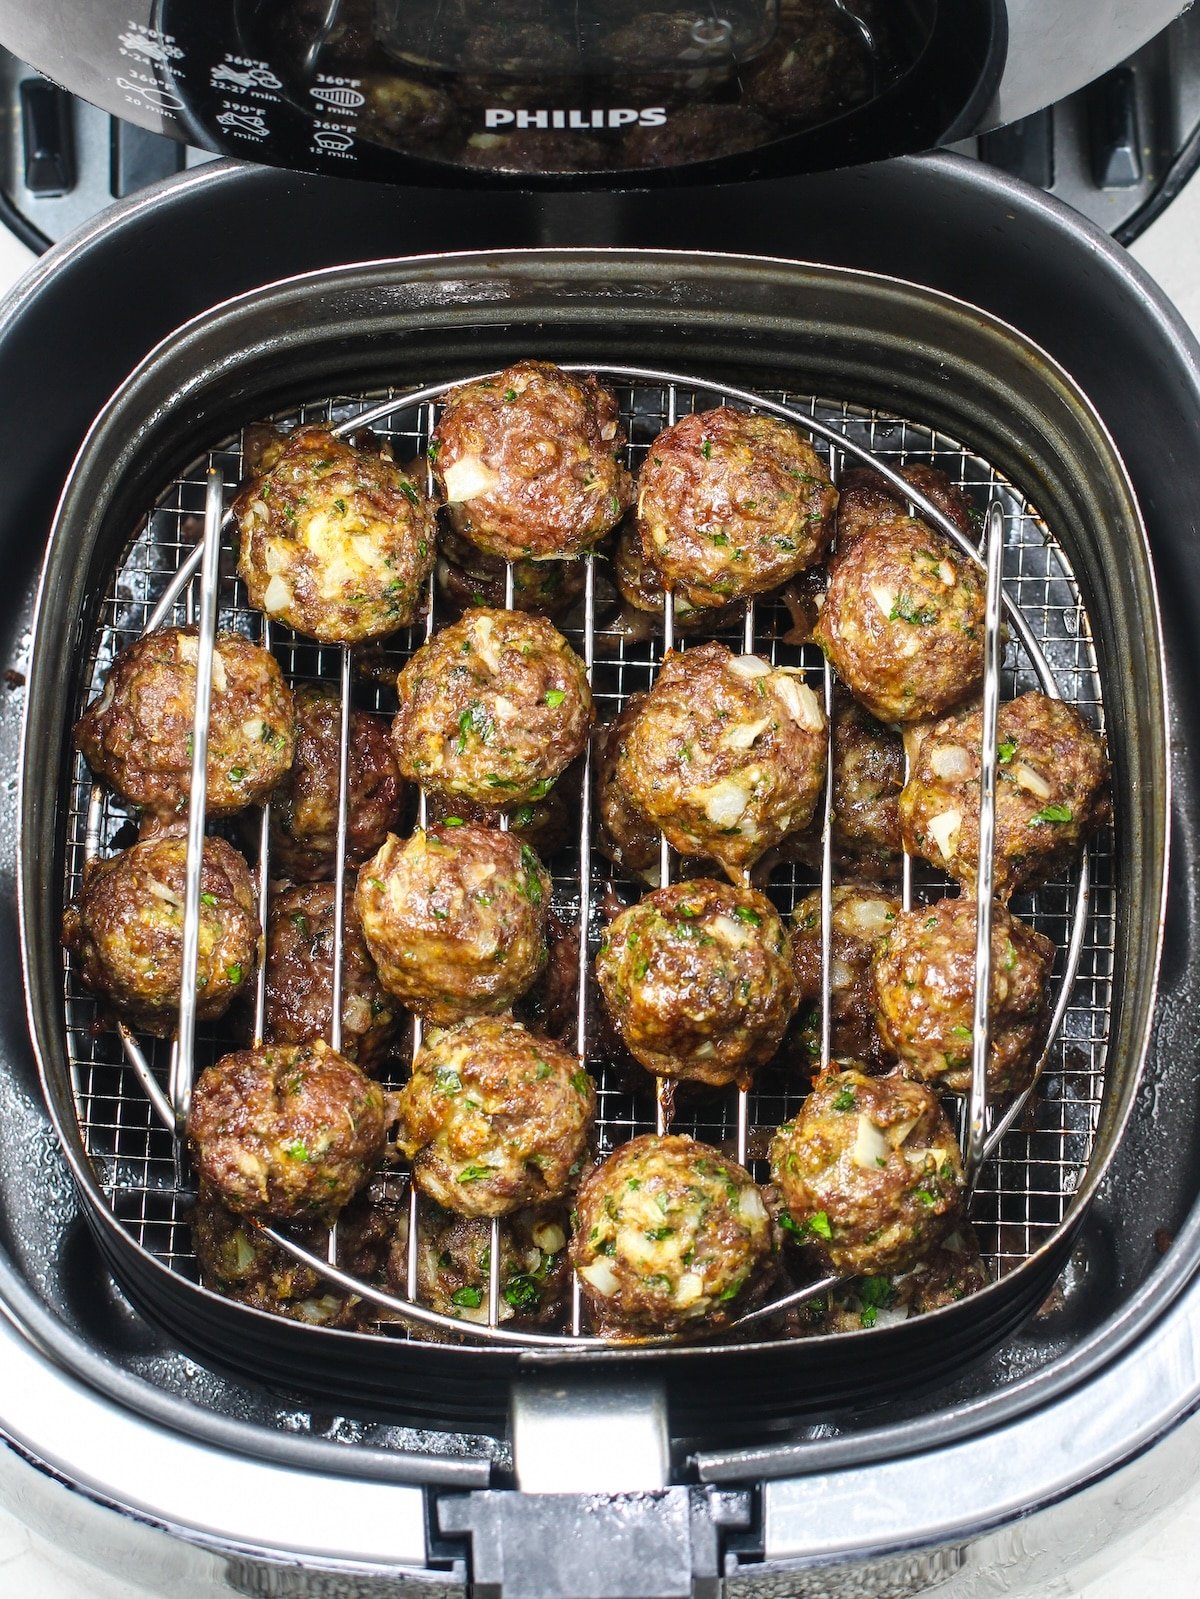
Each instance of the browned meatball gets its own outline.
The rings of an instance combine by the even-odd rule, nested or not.
[[[976,902],[973,898],[948,899],[898,915],[884,939],[875,948],[873,963],[880,1033],[907,1070],[943,1092],[969,1093],[974,1029]],[[992,911],[992,948],[989,996],[990,1040],[986,1086],[991,1096],[1025,1088],[1045,1040],[1055,944],[1014,917],[999,903]]]
[[[583,1180],[576,1203],[577,1225],[570,1244],[571,1258],[599,1332],[607,1336],[624,1337],[720,1327],[735,1317],[771,1273],[774,1232],[761,1194],[745,1169],[716,1150],[689,1137],[644,1135],[626,1143]]]
[[[631,168],[679,166],[716,159],[754,149],[770,141],[772,134],[768,123],[753,109],[742,105],[715,103],[690,105],[673,112],[663,124],[632,127],[624,141],[623,163]]]
[[[633,804],[657,825],[681,854],[712,857],[734,876],[779,842],[811,821],[825,778],[826,723],[816,696],[799,677],[754,656],[734,656],[725,646],[713,643],[667,655],[652,689],[633,718],[618,759],[618,778]]]
[[[867,100],[871,92],[870,63],[860,38],[824,0],[791,0],[781,8],[776,42],[752,64],[746,78],[746,99],[766,114],[787,124],[810,125],[823,122]]]
[[[986,1287],[990,1279],[981,1259],[978,1242],[969,1224],[961,1221],[957,1228],[907,1271],[895,1276],[878,1274],[850,1279],[784,1314],[782,1328],[792,1336],[841,1333],[891,1325],[958,1301]]]
[[[456,616],[471,608],[505,608],[507,563],[499,557],[486,554],[449,529],[440,541],[436,573],[438,593]],[[557,619],[567,613],[583,593],[587,570],[584,561],[519,560],[511,563],[513,576],[512,608]]]
[[[880,721],[905,724],[937,714],[967,697],[983,681],[984,583],[982,571],[942,535],[916,519],[903,517],[862,530],[847,549],[836,554],[815,637],[852,694]]]
[[[471,610],[420,648],[400,671],[397,686],[400,702],[392,733],[401,772],[432,791],[463,796],[486,805],[508,805],[543,799],[562,771],[585,748],[594,711],[584,664],[557,630],[544,618],[497,610]]]
[[[395,465],[386,450],[360,451],[322,425],[298,426],[270,467],[242,490],[233,507],[240,538],[239,573],[256,608],[321,642],[355,643],[381,637],[413,622],[421,610],[435,555],[435,513],[420,484]]]
[[[198,632],[195,627],[171,627],[156,630],[123,649],[114,661],[103,690],[74,727],[75,741],[93,770],[130,803],[162,818],[186,814],[190,794]],[[274,657],[238,633],[218,633],[214,654],[207,766],[206,811],[211,815],[230,815],[267,796],[292,764],[294,749],[293,699]]]
[[[87,863],[82,891],[63,911],[63,943],[78,956],[80,980],[137,1030],[168,1037],[177,1025],[181,988],[187,845],[185,825],[176,824],[112,857]],[[246,862],[225,840],[215,837],[205,839],[202,858],[197,975],[197,1015],[202,1021],[221,1017],[257,971],[260,935],[254,886]]]
[[[308,683],[295,690],[296,750],[292,768],[272,797],[270,824],[271,874],[305,882],[334,877],[336,865],[341,696],[327,688]],[[400,823],[406,788],[396,764],[386,720],[376,715],[352,709],[350,721],[346,863],[356,865],[374,853]]]
[[[702,879],[662,887],[619,915],[606,931],[596,963],[597,979],[612,1018],[630,1052],[647,1069],[659,1075],[691,1079],[715,1086],[748,1082],[753,1071],[776,1053],[795,1006],[787,936],[771,901],[755,890]]]
[[[658,826],[642,813],[629,797],[621,776],[621,757],[626,736],[647,696],[636,693],[628,699],[615,720],[610,725],[597,729],[596,804],[598,822],[597,847],[606,857],[625,872],[655,884],[659,882],[660,860],[660,832]]]
[[[289,888],[276,895],[271,902],[267,931],[265,1028],[268,1041],[278,1043],[299,1043],[331,1036],[335,893],[334,884],[310,884]],[[365,1070],[376,1070],[386,1058],[402,1016],[401,1007],[381,985],[363,937],[352,894],[346,893],[342,949],[342,1053]]]
[[[424,1019],[443,1025],[468,1017],[504,1012],[530,988],[545,963],[550,881],[535,853],[511,834],[469,824],[453,825],[447,821],[402,840],[392,836],[359,873],[355,902],[365,941],[385,987]]]
[[[891,1057],[876,1026],[875,992],[871,966],[872,955],[901,912],[900,901],[871,885],[836,885],[832,891],[830,993],[830,1051],[833,1059],[853,1059],[869,1070],[880,1070]],[[799,1044],[814,1062],[820,1055],[822,981],[821,958],[821,896],[819,890],[805,898],[794,910],[791,947],[792,965],[800,1011]]]
[[[400,1119],[399,1146],[412,1163],[416,1187],[445,1208],[467,1217],[497,1216],[564,1197],[582,1168],[596,1106],[595,1086],[575,1056],[510,1019],[485,1018],[436,1033],[417,1056],[411,1078],[396,1098]]]
[[[199,1174],[225,1206],[239,1214],[280,1219],[308,1218],[330,1220],[367,1181],[385,1150],[385,1104],[383,1091],[358,1068],[319,1040],[301,1045],[268,1045],[229,1054],[202,1072],[195,1085],[188,1123],[189,1147]]]
[[[978,1240],[970,1224],[961,1222],[935,1249],[895,1283],[898,1302],[907,1308],[909,1316],[922,1315],[956,1302],[987,1287],[992,1280],[982,1260]]]
[[[655,438],[638,476],[637,525],[645,559],[662,574],[663,582],[698,607],[714,606],[772,589],[822,558],[830,540],[837,495],[822,461],[797,428],[777,419],[723,407],[685,417]]]
[[[1019,887],[1036,887],[1079,858],[1089,837],[1110,820],[1109,765],[1103,742],[1074,707],[1032,691],[1000,706],[997,719],[998,779],[996,784],[994,890],[1005,903]],[[904,846],[971,888],[977,870],[982,713],[966,710],[939,722],[923,738],[899,803]]]
[[[847,1275],[889,1274],[908,1268],[937,1244],[959,1222],[964,1182],[962,1163],[954,1136],[932,1090],[895,1073],[874,1078],[851,1066],[819,1077],[798,1116],[778,1129],[771,1149],[771,1171],[785,1208],[780,1221],[822,1264]]]
[[[662,574],[646,559],[636,528],[627,523],[620,528],[613,553],[613,572],[621,598],[636,611],[662,617],[665,597]],[[743,614],[742,608],[734,602],[716,608],[696,605],[682,592],[676,592],[673,598],[672,616],[675,630],[684,635],[699,631],[717,632],[739,625]]]
[[[585,553],[615,525],[632,501],[632,481],[620,458],[626,442],[614,396],[591,375],[576,377],[547,362],[526,360],[491,378],[452,391],[431,443],[431,457],[453,527],[483,551],[503,558],[568,559]]]
[[[561,1319],[569,1286],[566,1212],[554,1205],[519,1210],[500,1219],[498,1324],[516,1327],[543,1327]],[[416,1290],[420,1301],[438,1313],[482,1325],[487,1323],[491,1249],[491,1220],[458,1216],[424,1200],[420,1208]],[[407,1216],[396,1230],[388,1262],[388,1276],[395,1292],[407,1292],[408,1235]]]
[[[561,787],[555,787],[542,800],[505,807],[480,804],[460,796],[429,794],[427,801],[428,823],[446,823],[452,827],[468,822],[485,828],[501,829],[502,819],[507,822],[507,829],[521,844],[527,844],[543,859],[579,838],[578,817]]]
[[[904,742],[900,735],[877,721],[848,696],[840,693],[835,703],[832,733],[833,785],[831,819],[832,861],[835,868],[868,879],[885,881],[899,876],[902,865],[898,803],[905,772]],[[819,810],[810,831],[793,839],[787,852],[820,870],[822,858],[821,815]]]
[[[839,481],[839,500],[836,524],[837,551],[842,554],[862,532],[909,517],[909,502],[876,471],[862,467],[845,470]],[[967,536],[976,536],[975,517],[970,502],[945,473],[924,463],[913,463],[900,469],[900,475],[929,499]]]
[[[368,74],[360,84],[366,102],[359,115],[359,135],[389,147],[425,155],[442,153],[459,130],[459,118],[453,102],[445,92],[436,86],[390,72],[386,74]]]

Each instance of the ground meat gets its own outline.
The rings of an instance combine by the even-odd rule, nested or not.
[[[188,1124],[189,1149],[199,1174],[225,1206],[239,1214],[284,1220],[306,1218],[330,1221],[367,1181],[385,1149],[385,1103],[383,1091],[357,1067],[319,1040],[301,1045],[268,1045],[227,1055],[201,1073],[195,1085]]]
[[[190,795],[198,629],[172,626],[154,631],[123,649],[114,661],[103,690],[75,726],[74,739],[93,770],[130,803],[163,819],[186,814]],[[291,766],[294,752],[294,714],[291,694],[273,657],[240,634],[226,632],[216,635],[208,745],[206,810],[209,815],[229,815],[265,798]]]
[[[811,689],[795,674],[773,668],[757,656],[735,656],[722,644],[712,643],[667,655],[650,692],[631,721],[618,762],[618,779],[635,806],[658,826],[681,854],[714,858],[734,877],[790,834],[810,823],[825,779],[826,727],[821,707]]]
[[[972,898],[946,899],[900,914],[874,952],[873,967],[880,1033],[910,1074],[932,1084],[939,1092],[969,1093],[974,1032],[975,960],[977,902]],[[990,1038],[986,1085],[990,1096],[1016,1091],[1026,1087],[1046,1037],[1055,944],[995,904],[992,915],[992,951],[989,996]]]
[[[754,110],[744,105],[715,103],[689,105],[672,112],[661,125],[632,127],[624,140],[622,164],[631,168],[680,166],[719,158],[755,149],[771,141],[773,135],[769,124]]]
[[[436,573],[438,594],[456,616],[471,608],[505,608],[507,562],[497,556],[486,554],[449,529],[440,541]],[[587,570],[584,561],[521,560],[511,562],[513,577],[512,609],[557,618],[567,614],[583,593]]]
[[[563,1208],[552,1205],[519,1210],[500,1219],[498,1325],[525,1328],[545,1327],[563,1319],[570,1277],[566,1248],[567,1216]],[[438,1313],[482,1325],[487,1325],[491,1250],[491,1220],[461,1217],[423,1200],[420,1211],[417,1275],[419,1301]],[[407,1292],[408,1229],[406,1216],[395,1232],[387,1266],[392,1289],[403,1296]]]
[[[995,815],[994,890],[1005,903],[1017,888],[1038,886],[1079,858],[1089,837],[1111,819],[1110,770],[1104,743],[1074,707],[1032,691],[999,707],[997,726],[998,759]],[[982,714],[978,710],[958,713],[939,722],[923,738],[899,803],[904,846],[969,887],[973,886],[977,866]]]
[[[525,1206],[562,1199],[583,1167],[596,1106],[595,1086],[574,1055],[507,1018],[471,1021],[434,1035],[415,1060],[412,1077],[398,1095],[400,1149],[411,1160],[416,1187],[445,1208],[467,1217],[506,1215]]]
[[[634,1058],[657,1075],[691,1079],[719,1087],[735,1081],[747,1085],[754,1070],[775,1055],[795,1007],[788,941],[781,921],[769,899],[754,890],[702,879],[662,887],[617,917],[605,933],[596,962],[596,977],[614,1023]]]
[[[191,1235],[203,1286],[241,1304],[316,1326],[354,1326],[357,1301],[322,1281],[312,1269],[300,1263],[266,1237],[256,1224],[226,1209],[210,1191],[203,1190],[191,1217]],[[325,1254],[326,1230],[318,1225],[305,1226],[297,1235],[297,1242],[314,1254]]]
[[[983,679],[985,581],[981,570],[942,535],[916,519],[902,517],[862,530],[848,548],[835,554],[825,601],[814,634],[849,691],[877,718],[887,723],[907,723],[937,714],[969,696]]]
[[[663,617],[664,591],[662,574],[646,559],[636,528],[626,522],[618,533],[612,559],[614,576],[621,598],[636,611]],[[695,605],[681,592],[676,592],[673,601],[673,625],[676,632],[686,635],[702,629],[708,633],[724,631],[740,624],[743,612],[736,602],[716,608]]]
[[[564,788],[572,785],[555,786],[542,800],[503,807],[482,804],[454,795],[430,794],[427,801],[428,821],[432,823],[449,821],[451,826],[468,822],[492,829],[499,829],[503,818],[507,819],[508,829],[521,844],[528,844],[543,860],[570,843],[578,841],[578,816],[576,807],[569,804]]]
[[[638,484],[637,525],[645,560],[661,573],[665,583],[696,606],[711,607],[772,589],[822,558],[831,538],[837,497],[823,462],[797,428],[777,419],[722,408],[688,415],[656,437],[641,468]]]
[[[265,1027],[267,1040],[277,1043],[301,1043],[317,1037],[331,1038],[335,893],[334,884],[310,884],[286,889],[273,897],[268,918]],[[351,892],[346,894],[342,948],[342,1054],[367,1071],[377,1070],[386,1059],[402,1017],[401,1007],[382,986],[365,943]]]
[[[331,879],[336,873],[337,820],[341,707],[339,694],[322,685],[306,684],[295,690],[296,740],[294,765],[272,796],[270,823],[270,862],[272,874],[302,882]],[[389,833],[399,827],[407,791],[396,764],[386,720],[376,715],[352,709],[350,721],[346,862],[355,866],[378,850]]]
[[[647,696],[636,693],[627,700],[614,722],[597,729],[595,770],[596,774],[597,847],[602,854],[629,875],[657,884],[660,871],[660,835],[658,826],[642,813],[629,797],[622,780],[620,759],[626,736]]]
[[[632,482],[621,458],[626,442],[615,397],[590,374],[580,378],[546,362],[526,360],[490,379],[462,386],[449,395],[430,448],[436,476],[454,528],[486,553],[506,558],[567,559],[586,553],[617,524],[632,500]]]
[[[964,1221],[927,1256],[894,1282],[897,1303],[907,1308],[909,1316],[922,1315],[956,1302],[987,1287],[992,1279],[982,1261],[978,1240],[971,1225]]]
[[[909,518],[909,502],[875,470],[859,467],[846,470],[839,480],[839,500],[836,525],[836,545],[841,554],[865,531]],[[944,472],[923,463],[913,463],[899,469],[902,477],[930,500],[967,536],[977,541],[976,514],[967,498]]]
[[[907,1269],[938,1243],[960,1220],[964,1176],[955,1138],[932,1090],[895,1073],[873,1078],[852,1066],[820,1076],[798,1116],[778,1129],[771,1149],[771,1171],[784,1207],[780,1220],[822,1266],[847,1275],[887,1274]]]
[[[579,923],[566,924],[551,910],[548,920],[548,957],[546,966],[533,986],[514,1008],[514,1017],[532,1031],[574,1048],[578,1026],[580,936]]]
[[[252,604],[306,636],[325,642],[356,643],[384,636],[414,621],[422,608],[435,556],[435,512],[420,483],[397,467],[385,451],[359,451],[324,426],[308,425],[296,428],[271,467],[244,487],[233,506],[240,537],[239,573],[247,585]]]
[[[753,62],[744,80],[747,100],[768,116],[790,124],[810,125],[823,122],[869,99],[871,92],[871,66],[860,38],[825,0],[790,0],[781,8],[776,42]]]
[[[830,993],[830,1053],[834,1060],[853,1059],[871,1071],[880,1070],[891,1057],[876,1026],[875,992],[871,966],[872,955],[901,912],[900,900],[868,885],[836,885],[832,891]],[[821,962],[821,896],[818,890],[801,901],[794,911],[791,950],[799,1011],[797,1044],[814,1063],[820,1058],[822,977]]]
[[[558,631],[544,618],[497,610],[471,610],[420,648],[400,671],[397,686],[400,704],[392,730],[400,771],[432,791],[463,796],[488,806],[542,800],[562,771],[585,747],[594,712],[584,664]]]
[[[443,1026],[467,1017],[503,1013],[530,988],[546,961],[546,930],[551,881],[534,852],[511,834],[469,824],[454,826],[447,822],[414,833],[407,841],[392,836],[359,873],[355,902],[366,942],[384,986],[424,1019]]]
[[[64,909],[62,943],[78,957],[80,980],[138,1031],[168,1037],[177,1026],[181,988],[187,845],[185,825],[176,824],[114,856],[88,862],[80,894]],[[205,1021],[221,1017],[254,976],[258,965],[260,935],[254,886],[246,862],[224,839],[206,838],[202,858],[196,998],[198,1019]]]
[[[840,693],[835,701],[832,737],[833,781],[831,818],[832,860],[835,869],[868,880],[886,881],[900,876],[902,865],[898,803],[905,772],[904,742],[900,735],[877,721],[848,696]],[[792,839],[787,853],[820,870],[822,858],[821,817],[819,810],[810,831]]]
[[[774,1233],[762,1196],[745,1169],[716,1150],[689,1137],[644,1135],[626,1143],[583,1180],[576,1204],[577,1224],[570,1246],[571,1258],[598,1329],[607,1336],[626,1337],[721,1327],[735,1317],[771,1273]]]

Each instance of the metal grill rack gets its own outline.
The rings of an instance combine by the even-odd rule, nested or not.
[[[1090,1155],[1099,1116],[1110,1011],[1115,918],[1111,832],[1094,842],[1084,871],[1013,900],[1013,911],[1055,941],[1061,1018],[1037,1092],[1001,1141],[995,1120],[970,1211],[991,1273],[1001,1277],[1035,1252],[1062,1222]],[[761,393],[764,406],[784,405],[835,438],[813,438],[836,478],[846,448],[864,448],[885,471],[920,460],[940,468],[978,505],[995,500],[1003,510],[1005,590],[1018,611],[1002,670],[1002,699],[1045,685],[1035,655],[1041,651],[1061,692],[1103,733],[1102,689],[1088,621],[1067,556],[1018,489],[959,443],[909,420],[781,390]],[[137,1243],[175,1270],[196,1277],[175,1138],[161,1113],[168,1099],[158,1090],[158,1115],[116,1035],[97,1028],[99,1006],[79,984],[69,957],[63,969],[72,1083],[83,1140],[109,1204]],[[196,619],[207,472],[215,467],[230,492],[244,475],[241,434],[207,451],[157,498],[123,555],[91,638],[87,684],[77,714],[101,687],[115,653],[153,626]],[[649,688],[671,635],[647,636],[624,625],[602,558],[589,562],[585,599],[558,625],[590,668],[599,721],[611,721],[631,694]],[[755,1178],[765,1179],[769,1133],[799,1109],[806,1086],[779,1066],[765,1068],[740,1106],[733,1091],[683,1103],[671,1126],[746,1158]],[[371,425],[390,440],[397,462],[421,461],[438,413],[436,388],[419,396],[339,394],[279,415],[278,423],[325,422],[341,427],[386,408]],[[602,372],[618,398],[634,470],[658,432],[680,416],[737,398],[739,393],[644,373]],[[601,932],[600,902],[610,884],[627,902],[644,891],[591,849],[585,771],[582,847],[566,847],[550,858],[556,912],[567,925],[578,922],[582,898],[588,924],[580,970],[585,976]],[[85,859],[132,843],[135,828],[120,799],[94,786],[82,758],[76,758],[68,799],[65,898],[79,891]],[[632,1086],[623,1070],[595,1054],[582,1002],[578,1045],[598,1086],[598,1135],[601,1154],[662,1122],[653,1078]],[[813,687],[830,689],[820,650],[785,642],[792,618],[781,598],[765,595],[732,631],[691,633],[677,643],[717,637],[734,649],[752,649],[776,665],[804,668]],[[354,704],[388,714],[395,710],[394,673],[444,617],[432,595],[429,620],[373,648],[371,678],[354,675]],[[268,642],[290,682],[343,682],[346,658],[341,647],[320,646],[272,623]],[[247,604],[227,536],[222,543],[218,592],[220,625],[262,639],[265,620]],[[784,915],[820,882],[819,874],[789,862],[773,869],[765,888]],[[195,1071],[235,1045],[224,1021],[196,1030]],[[561,1339],[478,1327],[423,1311],[420,1318],[441,1329],[527,1343]],[[946,892],[947,881],[919,863],[905,863],[905,891],[919,901]],[[169,1081],[170,1046],[141,1039],[152,1084]],[[496,1329],[499,1250],[494,1227],[488,1321]],[[582,1330],[577,1292],[569,1324],[576,1338]],[[389,1317],[379,1330],[403,1337],[405,1326]],[[407,1074],[397,1061],[393,1087]]]

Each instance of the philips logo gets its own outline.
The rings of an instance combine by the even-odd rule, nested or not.
[[[490,130],[507,127],[519,130],[538,129],[562,129],[585,130],[626,127],[636,125],[647,127],[662,126],[667,120],[666,107],[648,107],[643,109],[626,108],[588,109],[525,109],[487,108],[484,114],[485,127]]]

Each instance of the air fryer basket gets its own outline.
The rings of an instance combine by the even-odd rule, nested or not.
[[[1085,1205],[1114,1152],[1140,1070],[1153,995],[1166,843],[1166,778],[1160,643],[1142,532],[1119,460],[1084,400],[1036,349],[976,311],[906,284],[828,269],[688,257],[544,256],[377,264],[286,283],[203,317],[149,358],[95,427],[66,493],[44,578],[32,680],[23,809],[25,933],[31,1000],[50,1101],[106,1255],[133,1300],[208,1360],[357,1408],[478,1420],[504,1392],[491,1380],[485,1404],[476,1379],[503,1379],[518,1357],[490,1350],[421,1347],[282,1324],[216,1300],[147,1256],[115,1220],[81,1148],[67,1076],[55,934],[67,822],[58,803],[69,746],[32,735],[63,724],[62,706],[76,704],[86,664],[79,649],[63,658],[57,640],[90,640],[112,569],[146,505],[196,454],[242,424],[323,394],[406,386],[534,353],[570,360],[671,366],[767,391],[836,395],[841,401],[915,419],[965,444],[961,456],[988,460],[1036,506],[1067,550],[1092,624],[1116,771],[1118,835],[1112,874],[1117,927],[1111,975],[1099,948],[1091,969],[1097,987],[1113,982],[1108,1067],[1091,1162],[1065,1222],[1035,1256],[980,1298],[921,1321],[855,1339],[700,1351],[604,1351],[604,1361],[666,1362],[677,1402],[687,1410],[688,1372],[698,1358],[723,1364],[722,1387],[744,1421],[890,1392],[902,1370],[905,1385],[987,1349],[1036,1305],[1062,1262]],[[582,1352],[520,1360],[584,1358]]]

